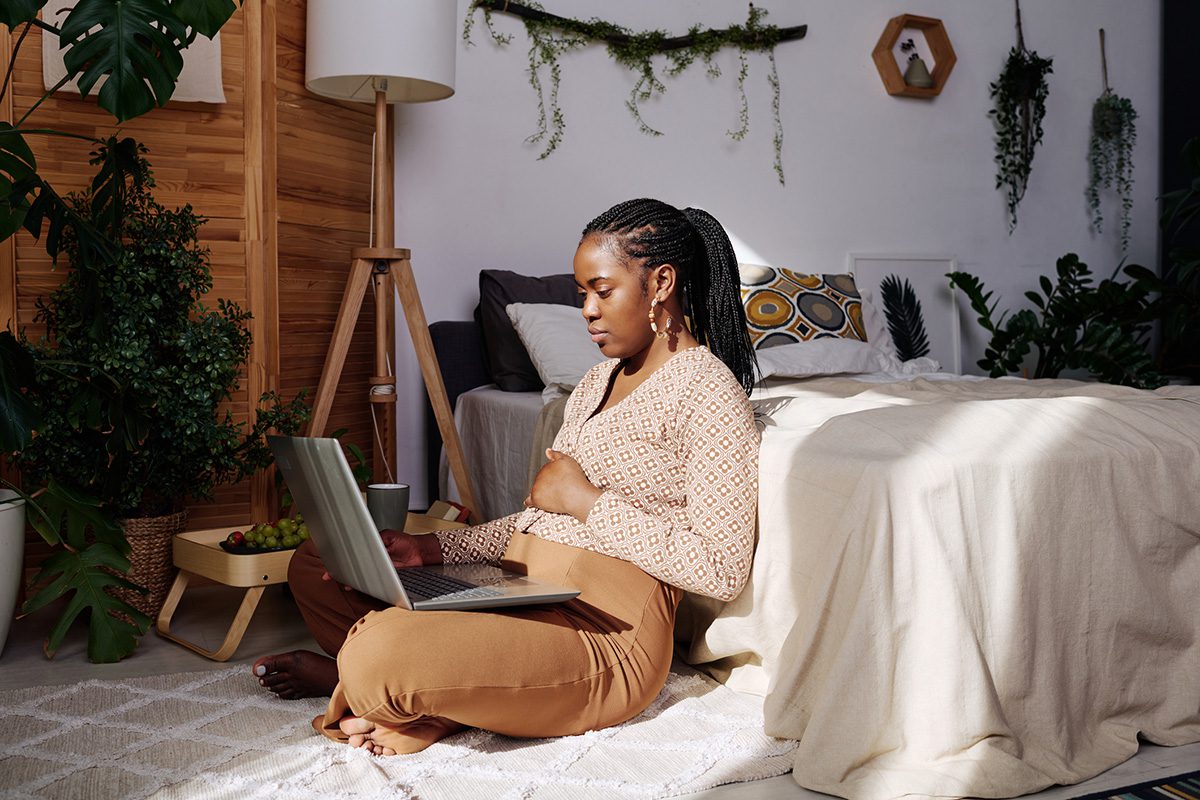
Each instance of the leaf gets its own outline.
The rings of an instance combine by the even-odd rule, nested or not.
[[[3,0],[0,4],[0,24],[4,24],[11,30],[22,24],[34,19],[48,0]]]
[[[65,47],[64,62],[68,74],[77,76],[81,96],[86,96],[102,76],[108,77],[97,96],[97,102],[122,122],[166,104],[172,95],[183,64],[180,50],[185,47],[189,36],[186,24],[176,15],[173,6],[162,0],[80,0],[61,25],[60,46]]]
[[[106,570],[124,573],[129,570],[129,561],[108,543],[97,542],[80,551],[64,550],[55,553],[46,560],[34,580],[35,585],[48,580],[48,584],[23,606],[23,613],[30,613],[65,595],[71,595],[59,619],[45,640],[44,651],[48,658],[53,658],[71,625],[83,612],[87,612],[89,627],[87,652],[89,660],[98,663],[112,663],[129,655],[136,649],[138,638],[149,628],[150,618],[104,590],[108,586],[146,591],[128,580]]]
[[[929,347],[920,303],[907,278],[902,284],[897,276],[889,275],[880,283],[880,292],[889,331],[900,359],[906,361],[928,355]]]
[[[175,0],[171,6],[176,15],[186,24],[211,40],[237,9],[237,4],[232,0]]]
[[[32,432],[40,425],[40,412],[24,390],[33,387],[36,367],[32,354],[8,331],[1,331],[0,336],[0,451],[11,452],[23,449],[30,441]]]
[[[130,552],[122,527],[102,508],[101,501],[90,495],[66,486],[52,478],[44,491],[30,498],[27,508],[27,521],[51,545],[65,541],[74,549],[81,550],[87,545],[85,534],[90,530],[96,540],[106,544],[123,554]]]
[[[5,240],[21,228],[24,223],[29,204],[24,193],[17,190],[17,186],[26,182],[36,175],[37,164],[34,154],[20,132],[7,122],[0,120],[0,241]]]

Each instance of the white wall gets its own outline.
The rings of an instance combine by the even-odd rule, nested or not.
[[[1026,0],[1022,7],[1026,44],[1054,61],[1044,132],[1015,233],[1008,235],[1004,194],[994,189],[994,148],[988,91],[1015,39],[1013,3],[996,0],[926,0],[916,5],[898,0],[758,0],[775,25],[808,24],[807,38],[777,46],[787,184],[781,187],[772,168],[772,122],[766,56],[750,56],[750,133],[740,144],[724,135],[737,124],[736,55],[725,51],[717,59],[725,75],[710,81],[699,66],[668,82],[665,96],[643,106],[644,117],[666,135],[653,139],[640,133],[624,105],[634,79],[596,46],[563,56],[560,101],[568,126],[560,149],[544,161],[524,139],[535,130],[536,103],[526,75],[528,41],[518,20],[497,13],[497,27],[516,36],[506,49],[492,44],[479,15],[472,48],[459,43],[456,95],[445,102],[397,107],[396,242],[410,249],[428,319],[467,319],[477,300],[477,274],[480,268],[507,268],[530,274],[568,272],[579,232],[589,219],[620,200],[644,195],[709,209],[735,237],[741,258],[813,271],[842,270],[848,252],[949,253],[996,292],[1002,306],[1023,304],[1022,293],[1063,254],[1074,250],[1098,274],[1108,275],[1120,259],[1116,205],[1107,205],[1105,234],[1091,233],[1085,199],[1090,108],[1102,89],[1097,28],[1108,32],[1110,84],[1139,110],[1131,262],[1155,263],[1161,3],[1150,0]],[[944,90],[932,101],[887,96],[870,54],[888,19],[903,12],[942,18],[959,60]],[[746,5],[725,0],[608,0],[604,3],[545,3],[549,11],[605,18],[631,28],[683,32],[694,23],[717,27],[744,22]],[[405,331],[400,333],[400,471],[422,496],[422,387]],[[972,371],[984,344],[969,312],[965,317],[964,367]],[[461,21],[468,0],[458,0]]]

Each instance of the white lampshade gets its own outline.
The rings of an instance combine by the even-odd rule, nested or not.
[[[382,83],[373,79],[386,79],[386,101],[390,103],[440,100],[454,94],[456,44],[456,2],[452,0],[307,0],[306,87],[314,93],[345,100],[374,102],[376,87],[383,88]]]

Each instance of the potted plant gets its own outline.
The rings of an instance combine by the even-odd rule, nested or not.
[[[1137,113],[1129,99],[1118,95],[1109,87],[1104,29],[1099,29],[1104,89],[1093,105],[1089,143],[1089,180],[1086,193],[1093,228],[1099,233],[1103,228],[1100,189],[1111,189],[1117,191],[1121,201],[1121,220],[1120,237],[1122,253],[1127,252],[1130,239],[1133,177],[1133,149],[1136,143],[1136,125]]]
[[[1036,308],[995,315],[998,302],[988,305],[992,295],[977,277],[965,272],[948,273],[949,282],[964,292],[982,327],[993,335],[978,365],[993,378],[1021,371],[1027,355],[1036,350],[1032,378],[1055,378],[1065,370],[1085,370],[1103,382],[1153,389],[1164,384],[1147,349],[1150,325],[1146,320],[1147,291],[1136,282],[1123,282],[1110,278],[1093,285],[1091,271],[1073,252],[1057,260],[1055,280],[1043,275],[1039,281],[1042,294],[1031,290],[1025,294]]]
[[[11,499],[5,513],[4,564],[18,582],[24,566],[22,556],[26,523],[37,531],[48,544],[60,547],[43,566],[60,577],[43,593],[47,601],[66,594],[74,595],[46,642],[46,654],[51,657],[72,621],[83,611],[89,610],[88,656],[93,661],[115,661],[131,653],[150,618],[105,591],[109,587],[137,589],[136,585],[121,576],[129,570],[128,546],[116,521],[91,497],[51,479],[44,486],[27,491],[0,479]],[[109,429],[108,401],[117,395],[118,386],[102,373],[79,376],[64,371],[55,359],[35,359],[27,345],[5,330],[0,333],[0,453],[12,456],[28,446],[43,424],[35,393],[39,375],[46,374],[56,380],[60,391],[73,397],[79,412],[70,424],[97,430]],[[12,607],[0,606],[5,630],[12,617]],[[3,596],[15,603],[17,586]]]
[[[900,44],[900,50],[907,55],[907,66],[903,77],[906,84],[915,87],[924,88],[933,87],[933,80],[927,66],[916,50],[914,39],[910,38]]]
[[[246,436],[228,411],[219,417],[218,406],[233,395],[250,347],[249,314],[230,301],[218,300],[215,310],[201,303],[212,286],[207,250],[198,244],[198,231],[204,220],[189,207],[166,209],[152,198],[154,181],[142,148],[130,139],[111,139],[95,153],[91,163],[103,166],[97,188],[67,198],[71,209],[93,227],[110,224],[117,244],[109,260],[75,263],[80,246],[71,228],[62,245],[73,266],[62,286],[38,306],[38,319],[45,324],[48,339],[32,348],[35,358],[54,359],[82,378],[98,365],[120,390],[107,403],[108,428],[102,431],[73,424],[80,411],[74,398],[56,390],[57,379],[43,372],[37,385],[43,428],[15,460],[25,474],[37,481],[52,477],[96,495],[105,507],[127,521],[166,517],[181,526],[184,498],[206,499],[217,484],[239,480],[271,462],[262,436],[268,428],[294,432],[307,416],[302,397],[286,403],[270,392],[260,400],[269,405]],[[116,198],[112,203],[97,203],[104,192]]]
[[[1048,90],[1046,76],[1052,72],[1052,59],[1039,57],[1038,52],[1027,49],[1024,40],[1019,1],[1016,5],[1017,44],[1011,50],[996,81],[988,86],[995,107],[988,112],[996,126],[996,189],[1005,189],[1010,235],[1017,225],[1017,209],[1027,187],[1035,151],[1043,136],[1042,122],[1045,115]]]
[[[118,551],[129,542],[132,581],[151,590],[141,598],[128,586],[114,586],[121,598],[149,617],[161,605],[171,578],[170,537],[184,528],[184,499],[207,499],[217,484],[237,481],[272,463],[263,435],[270,429],[293,434],[308,417],[302,395],[287,402],[270,392],[259,399],[263,407],[248,431],[218,407],[235,393],[250,347],[249,314],[230,301],[218,299],[216,309],[201,302],[212,286],[207,250],[197,242],[202,219],[189,206],[168,210],[153,199],[154,181],[142,147],[132,140],[111,138],[92,155],[100,173],[86,192],[66,197],[67,206],[90,229],[108,231],[112,243],[108,258],[79,259],[81,244],[74,226],[67,228],[61,247],[73,266],[62,285],[38,306],[38,318],[46,327],[46,340],[26,345],[35,363],[57,363],[57,369],[36,371],[32,394],[40,420],[37,433],[14,457],[24,476],[36,483],[56,482],[97,498],[100,507],[122,521]],[[49,560],[37,580],[52,579],[26,606],[36,610],[63,593],[60,584],[69,565]],[[63,390],[64,377],[95,389],[83,397]],[[104,542],[77,537],[66,542],[73,550],[86,549]],[[80,424],[81,420],[103,420],[103,425]]]

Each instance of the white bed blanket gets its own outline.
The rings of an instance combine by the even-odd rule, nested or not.
[[[759,538],[750,585],[727,606],[689,596],[681,612],[680,637],[690,660],[737,689],[765,694],[766,732],[800,740],[793,776],[807,788],[851,798],[1011,796],[1086,779],[1125,760],[1136,751],[1138,736],[1168,746],[1200,740],[1200,389],[1152,392],[1068,381],[903,382],[881,385],[827,378],[769,385],[753,397],[765,423],[760,462]]]

